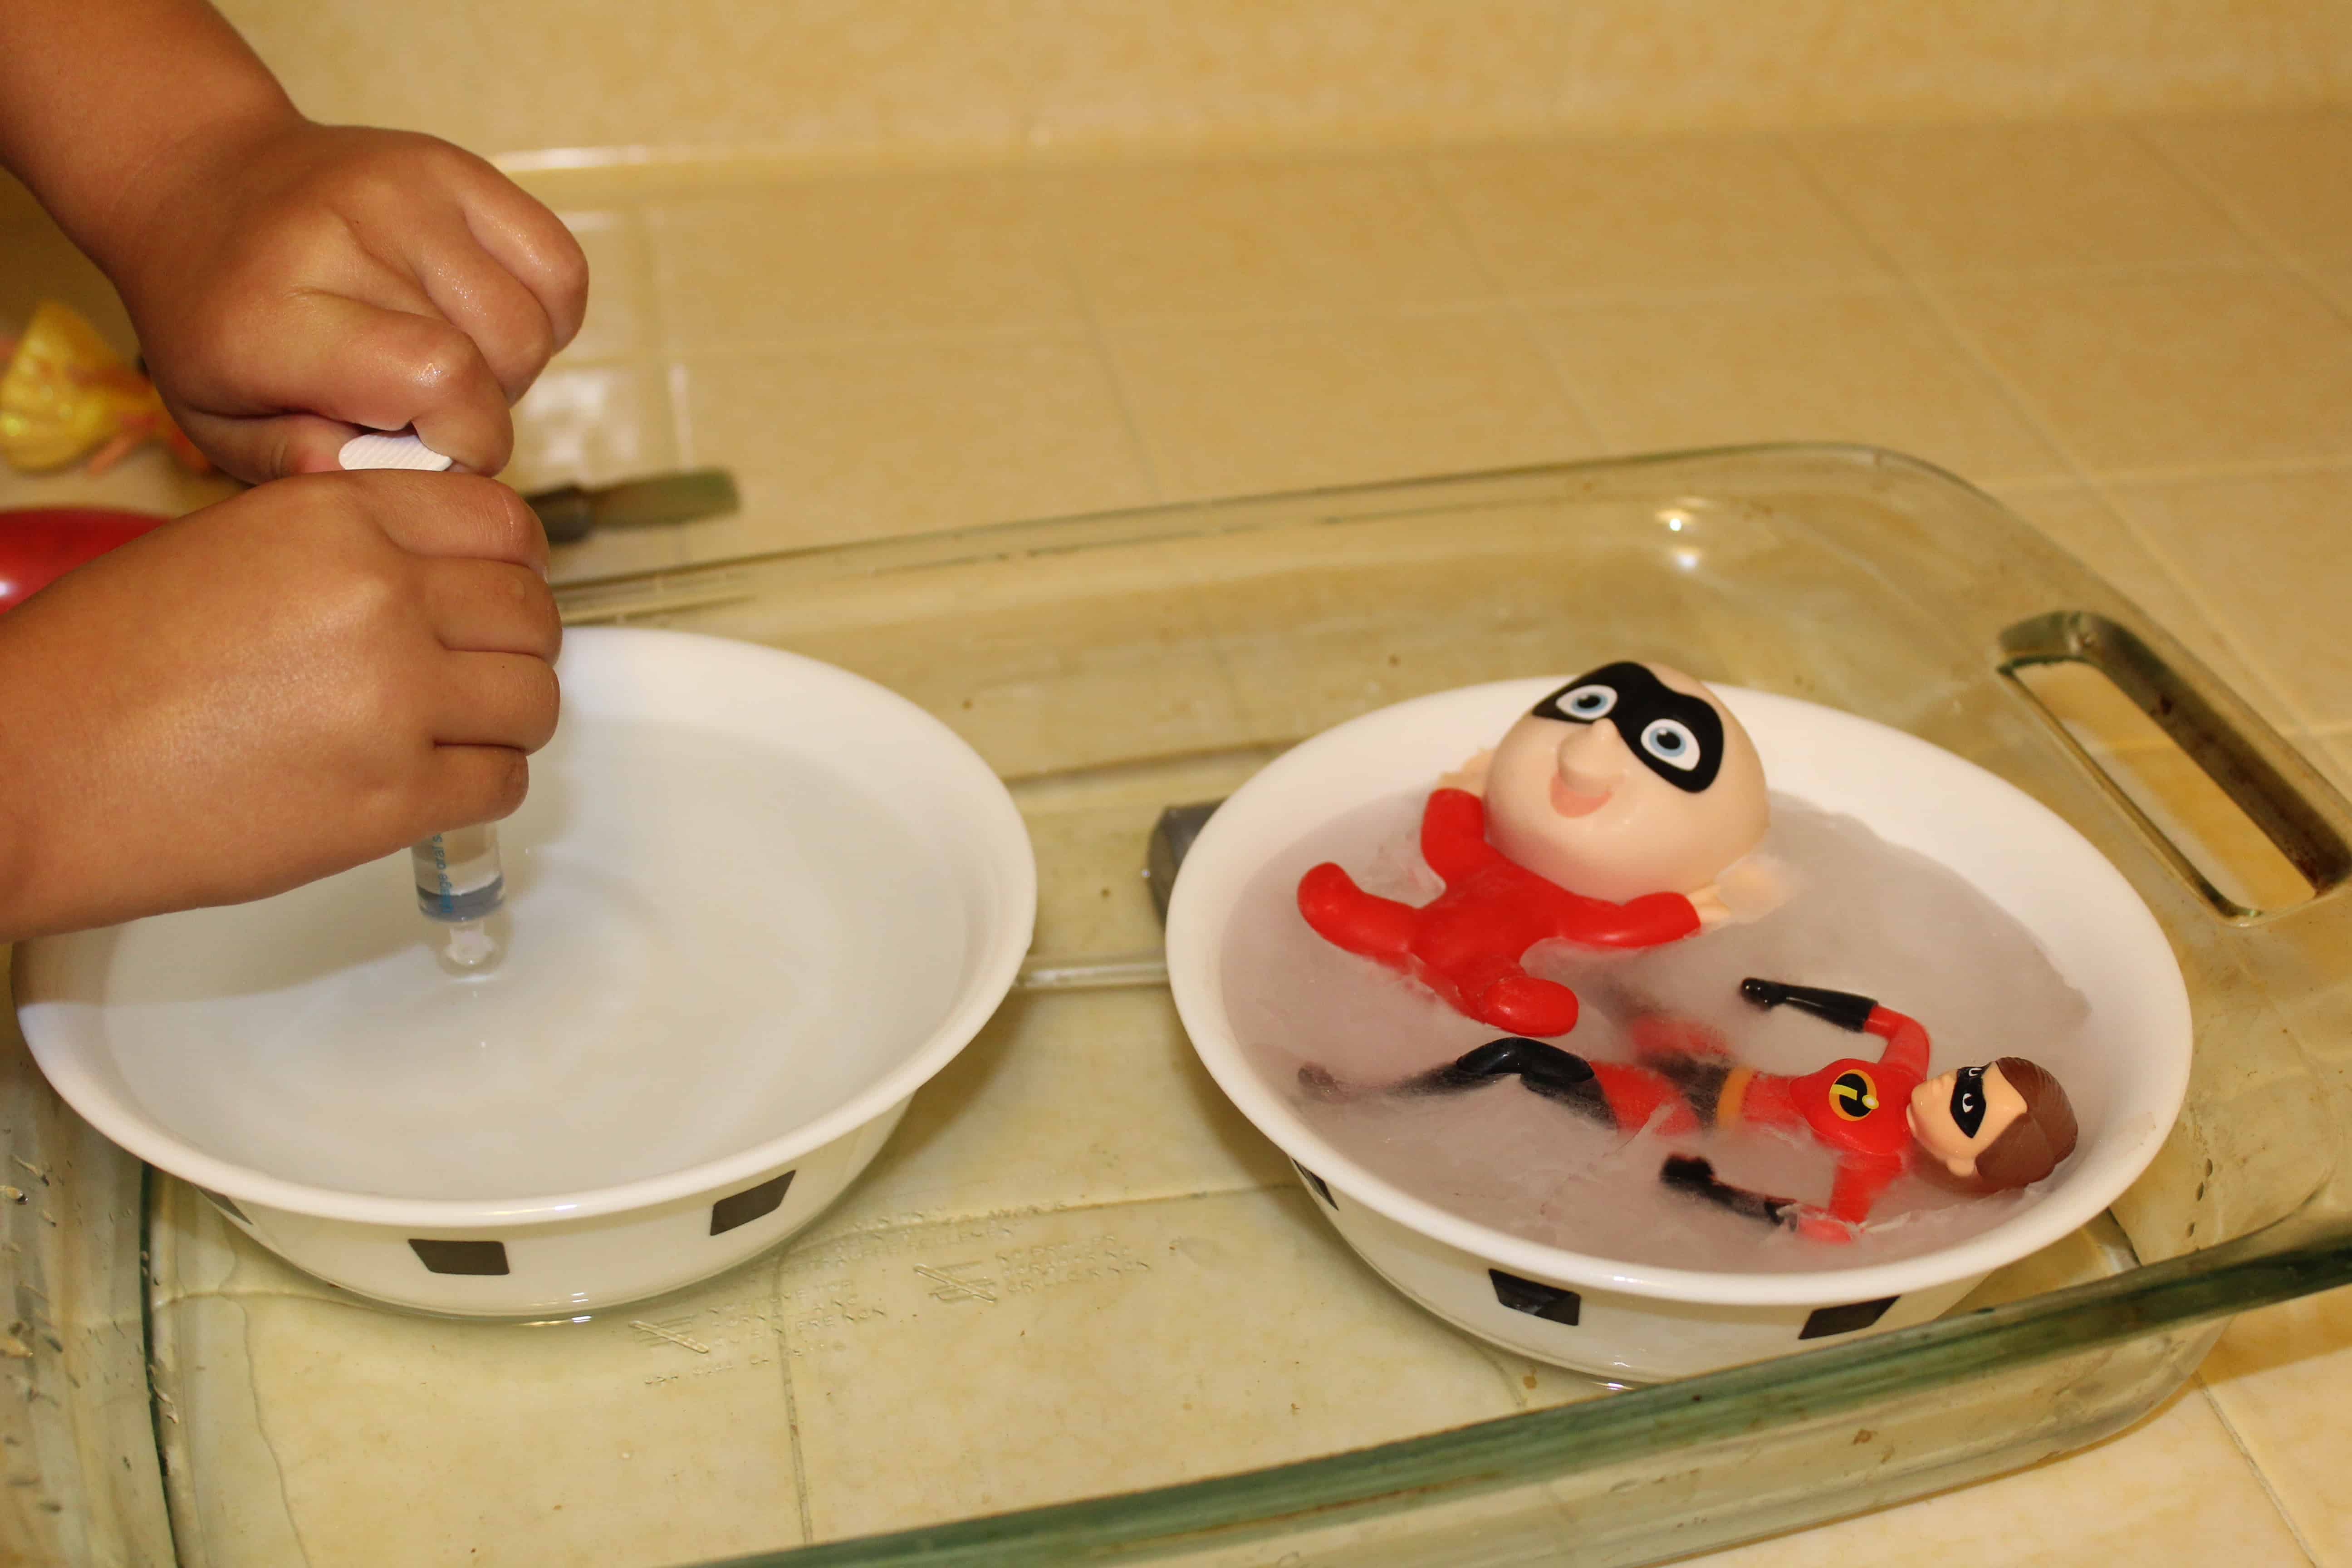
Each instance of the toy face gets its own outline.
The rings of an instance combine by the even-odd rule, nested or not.
[[[1994,1065],[1962,1068],[1926,1081],[1914,1091],[1906,1112],[1911,1132],[1921,1147],[1958,1178],[1974,1178],[1978,1156],[2028,1110],[2024,1099]]]
[[[1489,764],[1486,788],[1488,840],[1517,864],[1574,892],[1619,902],[1659,891],[1696,892],[1755,847],[1769,823],[1769,804],[1760,762],[1744,729],[1701,683],[1671,668],[1620,661],[1593,670],[1547,697],[1507,732]]]

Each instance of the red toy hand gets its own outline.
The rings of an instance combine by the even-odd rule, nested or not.
[[[66,573],[167,521],[163,517],[92,508],[56,508],[0,511],[0,612],[4,612]]]

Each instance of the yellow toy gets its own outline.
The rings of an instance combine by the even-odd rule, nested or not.
[[[152,382],[117,356],[89,324],[69,308],[54,301],[42,301],[20,338],[0,341],[6,369],[0,375],[0,455],[21,470],[40,471],[60,468],[88,455],[87,471],[100,475],[147,440],[160,440],[191,472],[207,472],[211,465],[173,422]]]

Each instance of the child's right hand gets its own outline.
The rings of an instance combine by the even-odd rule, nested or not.
[[[338,448],[360,428],[414,428],[428,446],[476,473],[495,474],[508,463],[514,437],[509,409],[583,323],[587,268],[578,244],[554,216],[480,158],[430,137],[398,132],[312,124],[288,110],[184,153],[158,192],[108,231],[98,253],[130,309],[152,376],[182,428],[224,470],[256,484],[283,475],[334,471]]]
[[[93,926],[162,911],[264,897],[390,852],[432,833],[506,816],[524,798],[530,754],[551,738],[556,721],[560,620],[544,576],[547,549],[536,519],[513,492],[489,479],[380,471],[293,479],[252,491],[167,525],[68,575],[0,619],[0,941]]]

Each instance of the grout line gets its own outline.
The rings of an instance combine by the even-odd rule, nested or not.
[[[2289,727],[2310,729],[2312,716],[2286,690],[2266,659],[2250,647],[2192,580],[2118,502],[2114,492],[2117,473],[2095,468],[2070,445],[2032,398],[1995,363],[1953,313],[1945,299],[1919,275],[1898,266],[1897,272],[1925,309],[2011,408],[2050,447],[2068,470],[2122,524],[2127,537],[2156,564],[2163,577],[2205,623],[2205,628],[2244,666],[2260,691],[2239,693],[2255,707],[2271,706],[2289,718]],[[1790,142],[1790,155],[1816,193],[1850,224],[1859,224]],[[1864,234],[1874,253],[1893,263]]]
[[[2175,467],[2158,466],[2137,468],[2085,468],[2081,475],[2084,483],[2101,483],[2122,487],[2321,476],[2352,471],[2352,455],[2296,458],[2267,458],[2200,463]]]
[[[939,1226],[1011,1222],[1173,1204],[1188,1204],[1231,1196],[1294,1193],[1305,1199],[1306,1188],[1286,1175],[1267,1183],[1108,1198],[1070,1204],[1044,1204],[958,1213],[926,1214],[921,1219],[902,1223],[897,1220],[794,1240],[793,1253],[808,1248],[851,1247],[871,1240],[919,1232]]]
[[[1994,364],[1926,282],[1876,240],[1865,225],[1805,157],[1801,144],[1792,137],[1783,137],[1786,153],[1808,187],[1858,236],[1867,250],[1899,280],[1904,290],[1960,353],[2009,412],[2042,440],[2061,465],[2061,477],[2083,485],[2091,482],[2085,467],[2052,426],[2041,409]]]
[[[2122,129],[2181,181],[2219,209],[2231,226],[2276,269],[2285,272],[2336,316],[2352,321],[2352,307],[2338,303],[2319,278],[2315,265],[2257,217],[2232,200],[2230,191],[2179,159],[2150,134],[2145,121],[2124,122]]]
[[[679,343],[667,351],[669,358],[702,362],[735,362],[772,358],[823,348],[950,342],[973,344],[1059,339],[1073,342],[1085,337],[1088,322],[1079,316],[990,322],[951,322],[877,326],[809,326],[787,328],[764,336],[739,338],[721,342]]]
[[[785,1310],[783,1268],[781,1257],[768,1268],[772,1300],[777,1311],[774,1321],[779,1352],[778,1359],[786,1420],[789,1448],[793,1472],[795,1500],[803,1545],[816,1542],[813,1518],[813,1503],[807,1472],[807,1460],[797,1402],[794,1366],[798,1357],[792,1345],[789,1327],[792,1314]]]
[[[1151,501],[1163,504],[1173,497],[1169,476],[1154,444],[1149,439],[1128,375],[1114,348],[1100,307],[1091,292],[1050,184],[1034,171],[1024,176],[1033,186],[1027,211],[1038,226],[1074,301],[1087,342],[1111,389],[1113,404]]]
[[[2218,1420],[2233,1448],[2242,1459],[2307,1563],[2315,1568],[2321,1560],[2303,1527],[2250,1448],[2224,1405],[2206,1381],[2201,1368],[2192,1375],[2197,1392]]]
[[[1429,152],[1417,162],[1430,198],[1461,245],[1489,292],[1488,310],[1498,311],[1513,324],[1525,345],[1532,348],[1570,411],[1580,419],[1598,456],[1621,448],[1624,441],[1605,426],[1598,410],[1568,371],[1533,320],[1533,298],[1507,291],[1477,241],[1475,230],[1442,172],[1440,155]]]
[[[681,360],[672,360],[665,366],[665,392],[670,405],[673,441],[679,468],[693,468],[697,461],[691,420],[688,414],[690,373],[688,365]]]
[[[2315,716],[2278,677],[2268,656],[2233,626],[2232,618],[2223,616],[2202,586],[2202,578],[2185,570],[2116,499],[2113,479],[2093,474],[2086,479],[2097,499],[2122,522],[2128,533],[2207,625],[2206,628],[2242,663],[2262,691],[2238,693],[2259,710],[2265,704],[2258,699],[2267,697],[2285,721],[2280,728],[2309,731],[2316,726]]]

